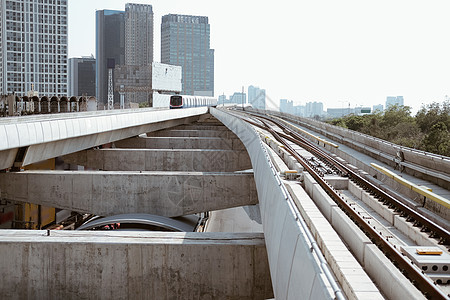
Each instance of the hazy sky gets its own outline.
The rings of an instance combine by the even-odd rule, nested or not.
[[[266,89],[266,95],[276,106],[283,97],[299,104],[315,101],[324,102],[325,108],[364,105],[384,104],[387,96],[404,95],[405,104],[413,107],[414,112],[424,103],[444,100],[446,95],[450,95],[450,28],[448,16],[450,5],[449,0],[379,0],[375,1],[359,0],[280,0],[276,1],[236,0],[219,1],[203,0],[157,0],[153,1],[91,0],[69,0],[69,57],[95,55],[95,10],[108,9],[124,10],[127,2],[152,4],[154,13],[154,61],[160,61],[160,35],[161,17],[169,13],[208,16],[211,29],[211,48],[215,49],[215,95],[230,95],[252,85]]]

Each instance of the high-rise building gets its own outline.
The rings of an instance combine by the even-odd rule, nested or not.
[[[162,17],[161,32],[161,62],[166,64],[182,66],[182,78],[183,94],[214,96],[214,50],[210,48],[210,25],[208,22],[208,17],[170,14]]]
[[[153,22],[153,12],[152,5],[127,3],[125,7],[125,64],[127,72],[125,74],[127,80],[134,83],[126,87],[126,91],[124,96],[126,102],[140,103],[144,102],[151,103],[151,67],[153,60]],[[123,71],[119,76],[124,76]],[[142,85],[148,86],[144,88]]]
[[[287,113],[293,113],[293,101],[290,101],[286,99],[280,99],[280,112]]]
[[[0,94],[14,93],[24,95],[31,90],[38,91],[41,95],[60,96],[67,95],[67,0],[0,0]]]
[[[150,72],[153,59],[153,11],[151,5],[141,4],[127,3],[125,7],[125,11],[115,11],[107,10],[97,11],[96,21],[97,31],[96,45],[97,67],[97,97],[100,102],[106,103],[108,92],[108,85],[109,73],[107,62],[109,61],[114,68],[113,77],[114,103],[119,103],[120,96],[117,90],[116,78],[120,77],[121,81],[130,83],[122,88],[125,96],[125,102],[148,102],[151,95],[151,79]],[[146,86],[142,86],[144,82]]]
[[[386,100],[386,106],[385,104],[386,110],[389,106],[394,105],[403,106],[404,104],[404,100],[403,96],[399,96],[395,97],[391,96],[388,96]]]
[[[90,56],[91,57],[73,58],[69,58],[68,93],[69,96],[95,96],[96,92],[95,80],[96,76],[96,61],[94,57]]]
[[[266,109],[265,101],[266,95],[266,91],[263,89],[258,88],[260,87],[249,86],[248,89],[248,98],[249,104],[251,104],[253,108],[264,110]]]
[[[96,90],[97,88],[96,96],[99,103],[107,104],[108,94],[108,61],[111,68],[114,65],[123,65],[125,62],[125,11],[105,10],[100,10],[96,12]],[[120,100],[118,92],[114,92],[114,102],[118,104]]]
[[[323,109],[323,104],[322,102],[318,102],[314,101],[316,102],[310,102],[306,103],[306,109],[305,113],[306,117],[312,117],[321,116],[324,114]]]
[[[383,112],[383,105],[381,104],[376,104],[378,105],[373,105],[373,112],[380,111],[378,112]]]
[[[152,5],[127,3],[125,7],[125,65],[151,65],[153,61],[153,12]]]
[[[246,103],[246,94],[241,92],[236,92],[231,96],[230,97],[230,103],[239,104],[241,105]]]

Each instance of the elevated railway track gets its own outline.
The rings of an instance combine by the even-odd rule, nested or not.
[[[274,139],[287,151],[320,186],[345,214],[351,219],[400,271],[407,278],[422,292],[425,297],[433,299],[448,299],[450,276],[448,269],[448,253],[450,245],[450,234],[445,222],[436,222],[436,218],[430,219],[419,210],[407,205],[389,193],[386,189],[382,189],[370,181],[368,174],[357,170],[334,155],[325,150],[320,144],[330,147],[337,147],[337,145],[324,139],[317,138],[315,143],[306,138],[286,124],[286,122],[278,117],[254,112],[232,112]],[[376,203],[368,205],[379,207],[378,211],[387,216],[388,227],[384,221],[379,221],[380,213],[365,210],[364,205],[359,205],[349,193],[334,188],[327,180],[327,175],[331,175],[348,178],[351,185],[360,191],[355,194],[364,193]],[[417,251],[425,251],[424,257],[442,255],[441,262],[429,267],[425,264],[422,264],[411,256],[411,246],[416,246]],[[306,151],[307,155],[297,150],[298,145]],[[393,221],[394,216],[397,220],[395,225]],[[445,198],[441,205],[446,205]],[[394,229],[397,224],[404,224]]]

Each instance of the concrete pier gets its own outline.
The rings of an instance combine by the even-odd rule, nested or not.
[[[96,169],[112,171],[133,171],[137,170],[148,171],[185,171],[208,172],[231,172],[248,169],[252,168],[250,160],[246,151],[221,150],[213,149],[117,149],[88,150],[82,151],[64,156],[63,159],[66,163],[74,164]]]
[[[191,172],[150,172],[66,171],[25,171],[14,173],[0,173],[0,190],[2,199],[26,202],[104,216],[128,213],[146,213],[170,217],[181,216],[189,214],[254,204],[258,203],[255,184],[252,173],[213,173]]]
[[[273,297],[269,268],[263,234],[185,233],[141,232],[114,232],[106,231],[98,232],[50,231],[27,231],[9,230],[4,232],[0,231],[0,277],[3,281],[0,285],[0,293],[4,299],[265,299]]]

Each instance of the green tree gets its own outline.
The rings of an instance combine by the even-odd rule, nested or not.
[[[439,121],[431,127],[428,134],[423,141],[423,146],[426,151],[446,156],[450,156],[450,134],[447,125],[443,122]]]
[[[433,126],[439,122],[443,122],[449,129],[450,127],[450,101],[448,100],[442,103],[434,102],[430,104],[422,106],[418,112],[415,117],[416,122],[422,131],[422,132],[427,133],[430,131]]]

